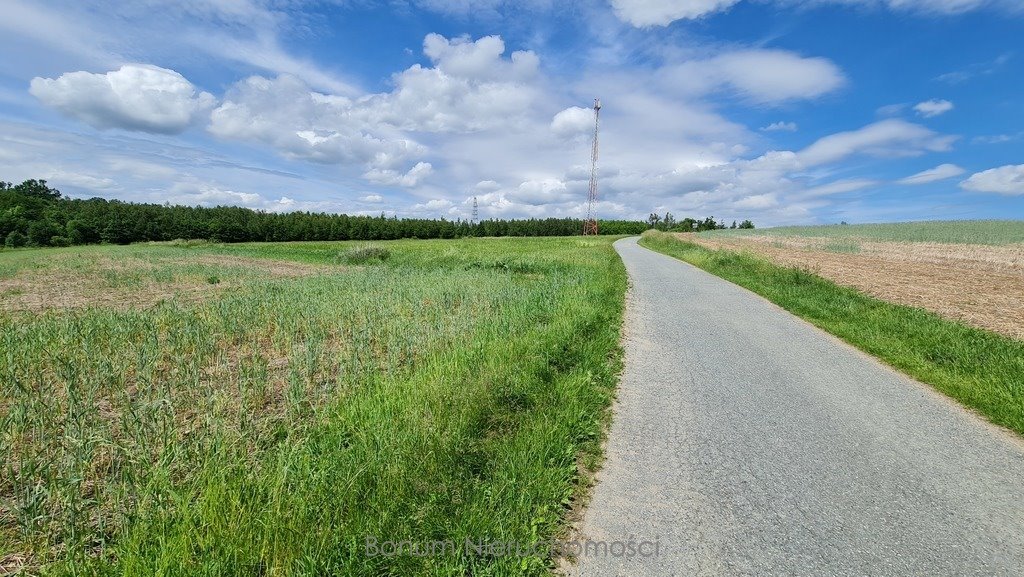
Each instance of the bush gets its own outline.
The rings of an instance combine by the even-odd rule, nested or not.
[[[544,272],[546,268],[536,263],[530,262],[523,262],[516,260],[500,259],[493,261],[473,261],[466,264],[465,269],[491,269],[522,274],[540,274]]]
[[[18,248],[23,247],[27,244],[28,238],[24,234],[16,230],[7,235],[5,242],[5,246],[8,248]]]
[[[177,238],[169,242],[170,246],[179,247],[189,247],[202,246],[207,245],[212,243],[206,239],[187,239]]]
[[[48,246],[50,239],[61,231],[51,223],[47,221],[37,221],[30,224],[28,230],[28,243],[34,246]]]
[[[71,246],[72,242],[68,237],[62,236],[54,236],[50,238],[49,243],[51,246],[58,247],[66,247]]]
[[[373,261],[382,262],[386,260],[390,257],[390,252],[387,248],[372,246],[367,246],[363,247],[358,247],[347,250],[339,255],[339,261],[349,264],[364,264]]]

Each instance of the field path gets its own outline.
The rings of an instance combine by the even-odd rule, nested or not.
[[[751,293],[675,259],[644,249],[632,238],[616,242],[631,279],[625,338],[626,360],[604,465],[589,508],[579,528],[582,537],[598,541],[656,541],[659,556],[583,556],[569,574],[589,577],[662,575],[913,576],[1024,575],[1024,444],[923,385],[901,375]]]

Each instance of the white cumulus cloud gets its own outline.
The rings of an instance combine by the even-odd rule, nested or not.
[[[144,64],[127,64],[117,70],[101,74],[82,71],[65,73],[55,79],[35,77],[31,82],[30,92],[43,103],[67,115],[100,129],[118,128],[148,132],[173,134],[183,131],[201,114],[209,110],[215,103],[214,96],[200,91],[180,74],[172,70]]]
[[[534,76],[540,61],[532,51],[517,51],[512,54],[509,62],[502,62],[502,56],[507,48],[500,36],[485,36],[474,41],[467,37],[449,39],[439,34],[431,33],[425,37],[423,50],[440,71],[455,76],[480,80],[503,80],[514,79],[523,79]]]
[[[282,212],[304,208],[296,205],[295,200],[286,196],[282,196],[276,199],[268,198],[260,193],[239,191],[228,189],[209,183],[190,178],[173,184],[167,191],[165,199],[175,204],[207,206],[241,206],[259,210],[266,210],[272,212]]]
[[[389,170],[375,169],[367,172],[364,176],[368,181],[378,184],[392,186],[413,187],[418,185],[428,176],[433,173],[433,168],[431,164],[427,162],[419,162],[404,174],[395,170]]]
[[[224,101],[211,115],[210,132],[221,138],[261,142],[274,148],[286,157],[303,159],[319,163],[351,165],[390,169],[423,152],[423,147],[411,139],[385,126],[374,126],[366,121],[350,99],[311,91],[308,85],[296,77],[284,75],[275,79],[253,76],[239,83],[229,92]]]
[[[914,106],[914,110],[920,115],[926,118],[930,118],[944,114],[954,109],[954,104],[947,100],[932,99],[927,101],[922,102]]]
[[[949,150],[956,137],[938,134],[923,126],[896,119],[890,119],[875,123],[854,131],[837,133],[822,138],[799,153],[800,160],[810,166],[834,162],[855,154],[861,154],[878,157],[898,157],[917,156],[927,152],[941,152]]]
[[[816,197],[846,193],[856,191],[876,185],[878,182],[871,179],[850,179],[848,180],[841,180],[810,188],[800,193],[801,198]]]
[[[794,132],[798,130],[798,125],[794,122],[786,122],[780,121],[769,124],[759,130],[767,132],[781,131]]]
[[[568,191],[566,183],[556,177],[538,180],[532,180],[521,183],[518,188],[507,193],[507,198],[514,202],[534,206],[540,206],[563,203],[574,200],[577,196]]]
[[[554,116],[550,125],[551,130],[557,135],[562,136],[577,136],[591,132],[594,126],[595,116],[593,110],[579,107],[571,107],[561,111]]]
[[[910,185],[916,185],[930,183],[955,177],[965,173],[964,169],[954,164],[947,163],[915,174],[897,181],[901,184]]]
[[[236,84],[211,115],[210,132],[220,138],[258,142],[270,146],[285,157],[360,168],[364,179],[381,186],[418,187],[434,168],[425,158],[430,149],[419,141],[436,141],[442,133],[448,138],[526,123],[537,112],[534,103],[541,97],[538,57],[531,51],[515,51],[507,56],[504,41],[496,35],[473,40],[467,37],[447,38],[437,34],[426,35],[423,50],[433,66],[416,64],[392,76],[393,90],[351,97],[314,91],[304,80],[288,74],[273,79],[255,75]]]
[[[504,42],[497,36],[484,37],[474,41],[466,37],[448,39],[436,34],[429,34],[424,41],[424,52],[435,66],[426,68],[417,64],[394,76],[395,90],[389,93],[376,94],[361,104],[368,118],[405,130],[431,132],[472,132],[503,125],[527,115],[540,94],[534,83],[538,74],[539,58],[531,51],[515,51],[506,59]]]
[[[655,26],[665,26],[677,20],[684,19],[694,19],[726,9],[739,2],[739,0],[611,0],[612,6],[617,16],[622,20],[636,27]]]
[[[765,210],[776,206],[780,203],[777,195],[773,193],[762,194],[747,196],[733,202],[731,207],[737,210]]]
[[[804,57],[796,53],[784,50],[747,49],[727,52],[705,60],[695,60],[667,67],[660,73],[664,83],[673,90],[697,95],[723,89],[729,89],[756,103],[769,104],[816,98],[839,89],[846,83],[846,79],[839,67],[826,58],[814,57]]]
[[[1008,195],[1024,195],[1024,165],[1008,165],[974,174],[966,180],[962,182],[960,186],[965,189],[977,192],[984,192]]]
[[[885,2],[891,9],[916,11],[943,14],[956,14],[970,11],[984,7],[1000,4],[1000,0],[993,1],[989,0],[886,0]],[[871,4],[870,0],[855,0],[861,4]],[[1004,2],[1004,6],[1011,6],[1011,2]]]
[[[440,198],[436,199],[432,199],[424,203],[420,203],[414,204],[411,208],[412,211],[422,216],[439,216],[454,205],[452,202],[446,199]]]
[[[696,19],[718,12],[728,10],[741,0],[610,0],[610,4],[619,19],[635,27],[666,26],[677,20]],[[995,8],[1015,12],[1021,12],[1020,0],[775,0],[776,4],[785,7],[798,6],[802,7],[833,4],[873,8],[884,7],[897,11],[926,14],[949,15],[964,13],[984,8]]]

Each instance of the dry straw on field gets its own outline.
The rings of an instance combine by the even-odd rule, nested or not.
[[[53,309],[80,309],[88,307],[101,307],[119,310],[150,307],[164,301],[197,302],[227,291],[244,289],[252,280],[270,278],[295,278],[324,272],[327,268],[317,265],[222,255],[208,255],[163,257],[147,254],[145,249],[135,249],[133,253],[113,258],[86,247],[79,252],[63,252],[46,259],[37,259],[20,266],[14,266],[0,278],[0,310],[37,312]]]
[[[850,238],[751,234],[739,236],[716,234],[684,236],[708,248],[721,248],[751,252],[767,258],[778,264],[809,269],[821,276],[840,284],[853,287],[886,301],[928,309],[943,316],[1024,340],[1024,244],[997,246],[928,242],[889,242]]]

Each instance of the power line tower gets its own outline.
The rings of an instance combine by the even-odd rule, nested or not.
[[[593,137],[592,156],[592,165],[587,206],[587,213],[583,228],[583,235],[598,235],[598,224],[596,219],[595,206],[598,188],[597,173],[599,150],[599,123],[601,104],[599,99],[595,99],[593,110],[594,110],[595,124]]]
[[[471,224],[475,225],[478,224],[478,203],[477,198],[475,195],[473,198],[472,213],[472,217]]]

